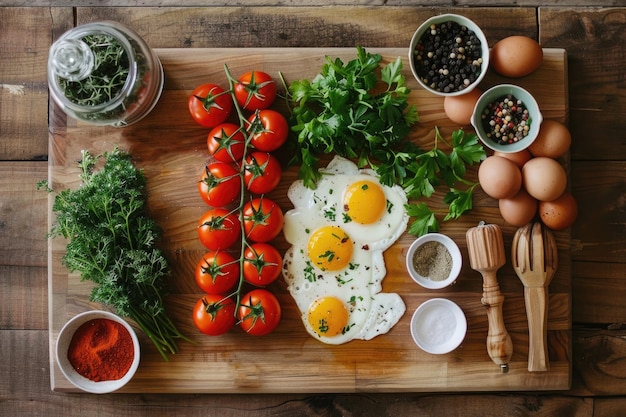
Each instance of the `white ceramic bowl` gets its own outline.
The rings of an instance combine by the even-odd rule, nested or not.
[[[438,289],[443,288],[455,282],[460,272],[462,264],[462,257],[458,245],[448,236],[438,233],[430,233],[417,238],[410,246],[406,258],[406,267],[412,279],[424,288],[433,289]],[[451,257],[451,264],[450,273],[444,279],[433,279],[426,276],[420,275],[416,269],[414,262],[415,255],[419,248],[427,242],[437,242],[443,245],[447,250]]]
[[[412,36],[409,48],[409,61],[412,74],[423,88],[437,95],[444,96],[455,96],[464,94],[470,91],[478,85],[482,80],[487,72],[489,63],[489,48],[486,37],[480,27],[471,20],[466,17],[455,14],[442,14],[444,15],[433,16],[421,24]],[[455,22],[462,26],[466,26],[469,30],[473,31],[481,43],[482,61],[480,74],[475,81],[464,88],[460,90],[454,91],[447,93],[432,88],[424,82],[418,74],[419,70],[414,59],[414,51],[424,33],[429,30],[432,24],[439,24],[450,21]]]
[[[471,120],[471,123],[475,130],[478,137],[484,145],[493,150],[505,153],[512,153],[521,151],[529,147],[537,137],[543,118],[537,102],[531,93],[521,87],[511,84],[501,84],[490,88],[483,93],[478,100],[474,108]],[[517,142],[509,144],[500,144],[487,137],[487,133],[483,127],[482,118],[482,114],[489,104],[509,94],[522,101],[526,109],[528,110],[531,123],[529,132],[527,136]]]
[[[118,390],[128,383],[134,375],[138,367],[140,360],[140,345],[136,334],[133,328],[124,320],[111,312],[94,310],[81,313],[69,320],[62,328],[57,339],[56,348],[56,357],[57,363],[64,376],[75,386],[84,391],[97,394],[108,393]],[[108,319],[120,323],[127,329],[131,336],[134,347],[134,358],[130,368],[126,374],[121,379],[115,380],[95,382],[79,374],[70,363],[67,355],[69,346],[73,336],[77,329],[83,324],[94,319]]]
[[[443,354],[451,352],[459,346],[464,340],[467,330],[467,320],[462,310],[457,304],[450,300],[443,298],[434,298],[423,303],[417,308],[412,317],[410,325],[411,334],[416,344],[423,350],[428,353],[435,354]]]

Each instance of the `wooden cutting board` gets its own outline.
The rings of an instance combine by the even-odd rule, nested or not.
[[[516,228],[506,225],[498,214],[497,201],[476,190],[473,210],[459,221],[443,223],[441,232],[450,235],[461,247],[464,265],[456,284],[444,290],[425,290],[412,281],[404,268],[405,254],[413,238],[406,234],[384,254],[388,273],[382,290],[401,294],[408,310],[397,325],[387,334],[368,341],[355,341],[339,346],[329,346],[312,339],[304,330],[294,303],[281,278],[271,286],[283,305],[283,320],[275,332],[265,337],[252,337],[237,329],[217,338],[200,335],[191,322],[191,307],[201,295],[192,275],[196,264],[205,252],[196,235],[196,222],[206,208],[196,191],[196,181],[208,156],[205,143],[208,131],[196,125],[188,114],[186,100],[194,86],[210,81],[226,86],[225,63],[235,77],[250,69],[265,70],[277,78],[280,71],[288,82],[317,75],[327,55],[348,61],[356,56],[356,48],[324,49],[287,48],[283,49],[157,49],[166,74],[165,88],[159,104],[147,118],[128,128],[94,127],[75,122],[51,104],[49,155],[49,179],[54,189],[74,188],[79,185],[77,164],[82,148],[97,154],[119,146],[131,152],[138,166],[144,170],[148,180],[150,211],[164,231],[163,244],[173,269],[172,292],[166,299],[168,311],[179,329],[196,340],[196,344],[181,343],[180,352],[165,363],[141,331],[142,357],[137,375],[121,392],[150,393],[214,393],[462,391],[568,390],[571,378],[571,307],[570,238],[568,230],[556,233],[559,250],[559,269],[551,284],[548,317],[548,340],[551,369],[543,374],[527,372],[528,332],[522,287],[510,264],[510,243]],[[481,303],[482,277],[469,267],[465,231],[482,220],[502,226],[508,261],[498,274],[504,297],[504,320],[515,347],[508,374],[501,373],[486,351],[487,315]],[[60,265],[66,243],[57,238],[49,243],[49,294],[51,385],[54,391],[76,391],[59,370],[54,356],[57,334],[68,318],[88,309],[103,308],[87,301],[91,285]],[[433,355],[421,351],[411,340],[409,324],[412,313],[423,301],[436,297],[446,297],[458,303],[468,318],[468,334],[460,347],[447,355]],[[546,48],[542,67],[526,79],[508,80],[490,73],[480,86],[483,90],[496,83],[515,82],[535,94],[545,118],[566,122],[568,114],[566,51]],[[458,128],[444,116],[443,99],[423,91],[410,74],[405,48],[371,48],[389,62],[401,55],[412,101],[416,104],[421,117],[410,138],[425,148],[432,148],[435,125],[446,138]],[[285,171],[280,187],[270,194],[286,211],[291,207],[285,192],[296,176],[296,168]],[[427,202],[435,209],[442,209],[443,190]],[[287,246],[281,237],[275,243],[283,251]],[[475,180],[476,167],[468,174]]]

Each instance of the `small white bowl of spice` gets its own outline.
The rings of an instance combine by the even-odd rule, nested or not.
[[[458,246],[449,236],[438,233],[430,233],[420,237],[413,242],[409,248],[406,258],[406,267],[412,279],[424,288],[433,289],[441,289],[455,282],[460,272],[462,264],[462,257]]]
[[[132,379],[139,365],[140,359],[140,344],[134,329],[123,319],[117,315],[107,311],[99,310],[91,310],[79,314],[70,319],[61,329],[56,342],[56,357],[57,363],[64,376],[76,387],[86,392],[100,394],[109,393],[120,389]]]
[[[443,354],[451,352],[459,346],[463,341],[466,335],[467,329],[467,321],[465,315],[459,306],[452,301],[445,298],[433,298],[421,304],[413,314],[410,326],[411,334],[416,344],[424,351],[433,354]]]

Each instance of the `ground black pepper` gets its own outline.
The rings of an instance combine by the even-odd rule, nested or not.
[[[442,243],[435,241],[429,241],[419,246],[415,252],[413,259],[413,265],[417,273],[423,277],[427,278],[434,281],[441,281],[446,279],[450,274],[452,267],[452,257],[449,251]]]
[[[482,48],[481,41],[472,30],[453,21],[449,21],[438,24],[433,24],[422,35],[416,46],[413,58],[418,75],[422,81],[432,89],[445,93],[449,93],[463,90],[476,81],[481,72],[482,62]]]

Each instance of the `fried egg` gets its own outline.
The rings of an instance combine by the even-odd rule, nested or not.
[[[368,340],[391,329],[405,312],[405,305],[398,294],[382,292],[382,281],[386,274],[383,252],[395,242],[406,229],[408,217],[404,208],[408,198],[400,186],[383,186],[374,171],[359,169],[353,162],[337,156],[321,171],[322,175],[315,189],[306,188],[301,181],[293,182],[287,194],[294,208],[285,213],[283,231],[287,242],[291,244],[284,257],[283,272],[288,289],[301,313],[302,322],[309,334],[321,341],[330,344],[342,344],[354,339]]]

